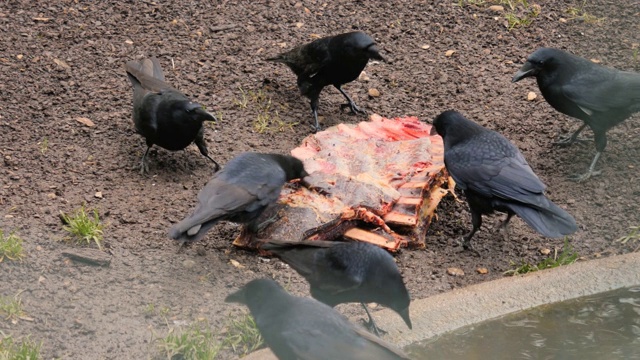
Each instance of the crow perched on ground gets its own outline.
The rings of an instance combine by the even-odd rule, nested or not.
[[[224,301],[241,303],[247,305],[264,340],[278,358],[283,360],[338,359],[346,360],[351,359],[371,360],[394,359],[409,359],[401,351],[390,344],[356,327],[343,316],[330,307],[314,299],[297,297],[289,294],[275,281],[268,279],[257,279],[250,282],[238,291],[228,296]]]
[[[536,77],[539,88],[546,101],[557,111],[581,120],[585,123],[570,136],[556,143],[560,145],[569,145],[576,141],[580,132],[587,126],[591,128],[595,136],[596,154],[587,172],[582,175],[575,176],[574,180],[581,182],[601,172],[595,170],[596,164],[607,144],[606,132],[629,117],[634,113],[640,111],[640,74],[607,68],[596,64],[588,60],[557,49],[549,48],[540,48],[530,55],[526,62],[515,75],[512,81],[516,82],[526,77],[532,76]]]
[[[288,155],[253,153],[241,153],[228,162],[224,168],[214,174],[212,178],[198,194],[198,204],[192,214],[172,227],[169,233],[171,238],[183,241],[197,241],[203,238],[207,231],[218,222],[224,220],[240,223],[247,224],[244,230],[254,233],[260,229],[256,221],[260,214],[272,203],[276,201],[285,182],[307,176],[302,163],[299,159]]]
[[[447,170],[458,186],[462,188],[466,196],[472,216],[472,230],[463,237],[463,245],[466,250],[471,248],[470,240],[481,225],[481,214],[489,214],[494,211],[505,212],[507,216],[501,227],[506,233],[508,222],[515,213],[535,230],[546,237],[561,237],[577,231],[577,226],[572,216],[549,200],[544,194],[545,186],[534,173],[516,146],[500,134],[465,118],[462,114],[454,111],[445,111],[434,120],[431,132],[442,136],[444,144],[444,159]]]
[[[315,123],[314,128],[315,132],[320,129],[317,116],[319,96],[325,86],[332,85],[338,89],[349,103],[341,105],[341,109],[349,107],[352,113],[364,113],[342,89],[341,86],[354,80],[358,77],[370,59],[386,61],[381,55],[373,39],[363,32],[356,31],[318,39],[310,43],[300,46],[267,60],[286,64],[297,76],[297,85],[302,94],[309,99]]]
[[[360,242],[306,241],[298,243],[286,243],[273,240],[262,245],[261,249],[271,251],[289,265],[309,282],[311,295],[318,300],[332,307],[342,303],[355,302],[360,302],[369,316],[369,325],[379,336],[379,331],[365,304],[369,302],[375,302],[391,308],[401,316],[409,328],[412,328],[409,312],[409,295],[397,266],[392,256],[386,251],[372,244]]]
[[[154,144],[171,151],[182,150],[194,141],[202,154],[214,163],[216,171],[220,168],[217,162],[210,157],[204,139],[203,121],[216,121],[215,117],[203,109],[199,104],[192,102],[183,94],[165,82],[163,73],[157,58],[151,58],[140,61],[129,61],[126,65],[126,71],[133,88],[133,117],[136,131],[146,139],[147,149],[142,158],[140,168],[142,174],[149,169],[145,158]]]

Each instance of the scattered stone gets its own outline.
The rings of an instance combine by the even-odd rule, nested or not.
[[[476,271],[480,274],[484,274],[483,275],[488,273],[488,269],[483,267],[476,269]]]
[[[55,58],[52,60],[59,66],[64,69],[69,70],[71,67],[65,62],[59,59]]]
[[[452,276],[463,276],[465,275],[463,270],[459,268],[451,267],[449,268],[447,268],[447,274],[451,275]]]
[[[100,250],[88,248],[79,248],[81,249],[66,250],[62,251],[62,255],[76,262],[79,262],[94,266],[100,266],[105,267],[109,266],[111,261],[111,257],[104,252]]]
[[[368,91],[369,96],[374,97],[378,97],[380,96],[380,92],[376,89],[374,88],[370,88]]]
[[[421,48],[422,49],[426,50],[430,48],[430,45],[422,45]]]
[[[362,71],[358,78],[359,81],[369,81],[370,79],[365,71]]]
[[[304,25],[303,24],[302,22],[298,22],[294,25],[298,28],[300,28]]]
[[[502,12],[504,11],[504,7],[499,5],[493,5],[488,8],[488,9],[495,12]]]
[[[589,60],[592,61],[592,62],[597,64],[601,63],[601,60],[593,58]]]
[[[19,54],[15,57],[19,60],[22,60],[23,59],[23,55],[21,54]]]
[[[447,57],[451,57],[456,51],[457,50],[449,50],[445,52],[445,56]]]
[[[103,197],[102,192],[99,191],[95,193],[94,196],[95,198],[102,199]]]
[[[85,117],[79,117],[75,119],[75,120],[89,127],[92,127],[96,125],[89,119]]]
[[[567,21],[568,20],[564,18],[560,18],[559,21],[562,23],[566,23]]]
[[[536,93],[533,92],[529,92],[527,96],[527,100],[530,101],[532,101],[536,99],[537,97]]]
[[[200,256],[205,256],[207,254],[206,249],[202,246],[198,246],[196,249],[196,254]]]
[[[192,259],[188,259],[184,261],[183,262],[183,266],[188,269],[192,269],[195,265],[195,261],[191,260]]]
[[[244,266],[237,261],[233,259],[230,259],[230,262],[234,267],[239,268],[245,268],[245,266]]]
[[[54,199],[58,196],[54,193],[48,193],[47,196],[50,199]]]
[[[547,248],[544,248],[540,250],[540,253],[543,255],[549,255],[551,252],[551,250]]]

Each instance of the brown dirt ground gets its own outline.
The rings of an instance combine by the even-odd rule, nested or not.
[[[0,296],[20,295],[26,315],[33,321],[0,319],[0,332],[43,342],[43,358],[80,359],[148,359],[156,353],[156,339],[191,322],[206,319],[214,329],[221,329],[240,308],[223,303],[226,294],[255,277],[273,276],[298,295],[309,294],[303,280],[276,260],[233,248],[230,244],[239,229],[230,223],[214,228],[205,240],[180,252],[166,234],[170,224],[182,218],[194,205],[197,193],[212,174],[212,165],[192,146],[175,154],[158,148],[150,154],[150,177],[131,170],[146,148],[131,124],[131,90],[122,66],[127,60],[153,55],[159,57],[169,82],[219,115],[220,121],[206,130],[210,153],[222,164],[242,151],[288,152],[309,134],[311,117],[307,101],[298,94],[293,75],[284,66],[263,62],[263,58],[311,39],[312,34],[328,35],[360,28],[373,36],[392,64],[370,64],[366,71],[371,80],[354,82],[344,87],[360,106],[385,116],[415,115],[427,121],[451,107],[500,132],[517,144],[548,188],[548,196],[574,215],[581,229],[569,239],[584,260],[634,251],[638,244],[620,245],[612,241],[627,233],[628,226],[640,224],[638,212],[640,153],[640,125],[636,116],[609,132],[609,145],[600,165],[603,175],[581,185],[568,181],[567,175],[585,171],[594,153],[593,143],[558,149],[551,144],[558,135],[577,128],[578,122],[554,111],[544,102],[533,80],[512,84],[510,79],[528,54],[540,46],[560,47],[619,69],[639,70],[632,56],[640,41],[639,2],[596,0],[585,2],[584,11],[603,20],[599,25],[572,18],[565,10],[582,5],[582,1],[540,1],[541,15],[527,28],[507,31],[502,17],[483,6],[459,6],[457,1],[296,1],[155,2],[151,1],[3,1],[0,6],[0,228],[25,238],[26,257],[22,262],[0,262]],[[540,249],[561,247],[564,240],[543,238],[515,219],[509,243],[504,241],[494,226],[499,217],[489,217],[474,239],[482,257],[463,251],[455,242],[471,226],[467,206],[446,198],[428,235],[426,250],[401,252],[397,258],[413,298],[420,298],[468,285],[501,277],[511,262],[542,260]],[[105,243],[113,262],[105,269],[73,263],[61,256],[61,251],[75,246],[59,241],[65,236],[58,214],[74,210],[84,203],[98,210],[106,226]],[[260,103],[250,99],[245,109],[238,105],[243,93],[262,93],[273,100],[271,114],[296,125],[281,132],[255,133],[253,124],[260,113]],[[320,111],[325,126],[363,120],[339,111],[343,98],[329,87],[321,95]],[[461,267],[466,275],[457,278],[446,274],[447,267]],[[89,128],[75,120],[79,117],[90,118],[96,125]],[[147,313],[149,305],[166,310],[163,315]],[[361,314],[356,306],[340,308],[350,315]],[[370,99],[367,89],[377,88],[382,96]],[[526,101],[529,90],[539,94],[535,101]],[[490,270],[485,276],[475,272],[480,266]],[[444,55],[447,50],[457,51],[450,58]],[[229,264],[232,258],[244,267]]]

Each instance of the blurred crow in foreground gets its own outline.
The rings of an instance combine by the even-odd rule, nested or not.
[[[360,302],[369,316],[369,325],[378,336],[380,330],[375,324],[365,304],[372,301],[391,308],[401,316],[409,328],[412,328],[409,312],[409,295],[397,266],[392,256],[386,251],[372,244],[361,242],[305,241],[298,243],[278,242],[273,240],[262,245],[261,249],[271,251],[289,265],[309,282],[311,295],[318,300],[332,307],[342,303]]]
[[[444,159],[446,168],[458,186],[462,188],[466,196],[472,216],[472,230],[463,237],[463,245],[466,250],[471,248],[470,240],[482,224],[481,215],[496,211],[508,213],[506,219],[500,227],[506,232],[508,223],[514,213],[523,219],[528,225],[541,234],[548,237],[560,237],[573,233],[578,229],[572,216],[549,200],[544,194],[545,186],[534,173],[516,146],[500,134],[467,119],[456,111],[445,111],[434,120],[431,132],[442,136],[444,144]]]
[[[224,301],[241,303],[247,305],[265,341],[278,358],[284,360],[339,359],[343,360],[356,359],[366,360],[401,359],[409,359],[401,351],[390,344],[354,326],[343,316],[330,307],[314,299],[297,297],[289,294],[275,281],[268,279],[257,279],[246,284],[243,288],[227,297]]]
[[[532,76],[536,77],[539,88],[546,101],[555,109],[560,112],[583,121],[583,125],[570,136],[556,143],[560,145],[569,145],[576,141],[580,132],[588,125],[592,130],[595,138],[596,153],[587,172],[572,178],[580,182],[586,180],[593,176],[598,175],[601,171],[595,171],[596,164],[607,144],[606,132],[629,117],[635,112],[640,111],[640,74],[607,68],[596,64],[588,60],[557,49],[549,48],[540,48],[530,55],[526,62],[515,75],[512,81],[516,82],[524,78]]]
[[[183,94],[165,82],[163,73],[157,58],[151,58],[140,61],[129,61],[126,65],[126,71],[133,88],[133,117],[136,131],[144,137],[148,148],[142,158],[140,168],[142,173],[149,170],[145,158],[154,144],[171,151],[182,150],[194,141],[202,154],[214,163],[216,171],[220,168],[217,162],[210,157],[204,139],[203,121],[216,121],[215,117],[202,108],[199,104],[192,102]]]
[[[267,60],[286,64],[297,76],[297,84],[299,89],[304,96],[310,99],[311,108],[315,123],[314,128],[315,132],[320,129],[317,116],[319,96],[325,86],[332,85],[338,89],[349,103],[341,105],[341,109],[349,107],[352,113],[364,113],[342,89],[342,85],[357,79],[369,60],[373,59],[387,61],[381,56],[373,38],[362,32],[356,31],[318,39],[310,43],[300,46]]]
[[[212,178],[198,194],[198,204],[192,214],[172,227],[169,233],[171,238],[183,241],[197,241],[203,238],[208,230],[220,221],[225,220],[233,222],[247,224],[244,230],[254,233],[260,229],[256,221],[260,214],[272,203],[276,202],[284,183],[293,179],[300,179],[308,175],[299,159],[288,155],[253,153],[241,153],[228,162],[224,168],[214,174]]]

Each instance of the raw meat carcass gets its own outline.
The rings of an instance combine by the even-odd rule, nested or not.
[[[277,220],[263,229],[255,239],[240,237],[234,241],[235,246],[256,247],[260,239],[275,239],[294,242],[317,239],[332,240],[342,237],[360,241],[370,242],[390,250],[396,250],[401,246],[413,246],[424,247],[425,235],[439,201],[449,191],[442,186],[452,185],[444,167],[442,139],[438,136],[429,136],[431,125],[422,122],[415,117],[408,117],[389,119],[373,114],[369,120],[355,125],[341,124],[305,138],[300,146],[291,151],[292,155],[302,160],[308,174],[305,186],[296,183],[287,185],[283,190],[277,207],[265,212],[264,220],[270,217]]]

